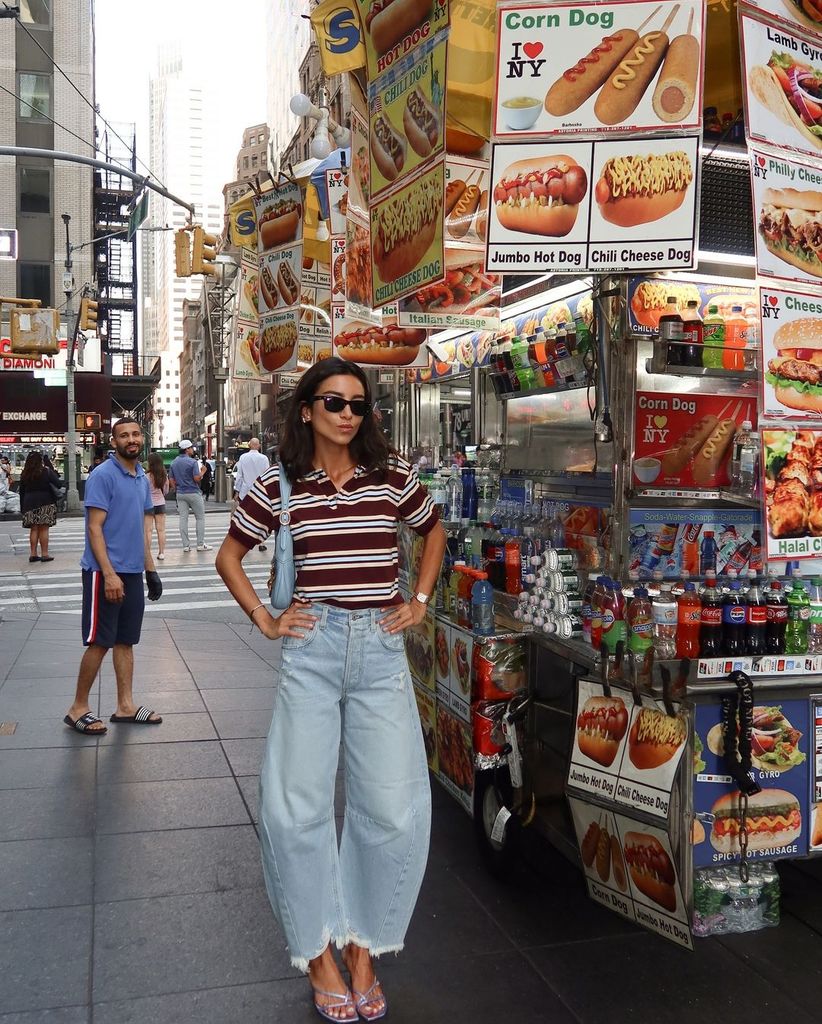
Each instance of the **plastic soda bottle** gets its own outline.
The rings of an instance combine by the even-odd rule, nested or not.
[[[725,344],[723,352],[723,368],[733,370],[740,371],[745,368],[745,353],[748,343],[748,320],[744,317],[741,305],[734,305],[732,309],[732,314],[725,323]]]
[[[723,602],[722,596],[716,585],[716,579],[713,575],[706,583],[706,587],[702,596],[700,636],[700,656],[705,657],[717,657],[722,654],[723,642],[723,628],[722,624]]]
[[[682,543],[681,563],[683,572],[693,576],[700,572],[700,548],[698,540],[701,529],[700,523],[689,523],[685,528]]]
[[[677,617],[676,658],[698,658],[700,647],[701,601],[693,583],[688,582],[677,601],[678,613]]]
[[[785,634],[785,654],[805,654],[808,649],[808,637],[810,613],[810,602],[808,594],[801,579],[796,579],[787,594],[788,612],[787,626]]]
[[[494,620],[494,596],[492,587],[485,572],[477,572],[473,574],[476,580],[471,588],[471,618],[472,628],[475,633],[483,635],[492,635],[495,629]]]
[[[458,586],[457,599],[457,623],[461,626],[470,630],[472,623],[472,612],[471,608],[472,596],[472,588],[476,578],[476,570],[466,567],[462,571]]]
[[[745,654],[746,609],[740,594],[740,585],[738,581],[733,581],[730,586],[730,590],[726,595],[723,602],[722,618],[723,628],[723,654],[730,656],[741,656]]]
[[[703,323],[702,366],[712,368],[723,368],[723,351],[725,343],[725,320],[718,310],[718,306],[711,304],[708,308],[708,314]]]
[[[626,624],[624,618],[624,607],[620,607],[621,594],[617,595],[615,582],[610,580],[605,585],[606,592],[602,603],[602,631],[601,648],[609,654],[614,654],[618,642],[626,640]]]
[[[683,319],[678,310],[677,296],[668,296],[665,311],[659,320],[659,334],[661,346],[667,345],[667,360],[669,365],[682,365],[683,361],[682,357],[684,346],[679,342],[682,338]]]
[[[811,579],[810,600],[810,615],[808,653],[822,653],[822,577],[816,576]]]
[[[505,591],[513,595],[517,595],[522,591],[521,578],[522,570],[520,545],[519,539],[510,531],[503,531],[508,533],[504,546]]]
[[[636,653],[644,656],[645,652],[653,645],[654,628],[652,608],[646,588],[638,587],[628,607],[628,648]]]
[[[754,656],[762,655],[766,652],[767,608],[765,598],[754,576],[745,599],[746,607],[746,622],[745,651],[747,655]],[[820,613],[822,613],[822,586],[820,592]],[[820,623],[822,629],[822,619]]]
[[[766,596],[766,653],[771,654],[785,654],[785,639],[788,617],[788,605],[779,580],[773,580]]]
[[[596,582],[591,600],[591,643],[594,648],[600,650],[602,639],[603,608],[607,596],[607,589],[608,577],[600,575]]]
[[[672,660],[676,655],[676,647],[678,612],[678,605],[671,592],[671,585],[667,583],[661,583],[659,597],[654,599],[652,607],[655,639],[654,644],[657,660]]]
[[[702,365],[702,354],[704,325],[698,310],[699,302],[691,299],[687,304],[687,308],[682,317],[684,325],[684,332],[686,344],[683,353],[683,364],[697,367]]]

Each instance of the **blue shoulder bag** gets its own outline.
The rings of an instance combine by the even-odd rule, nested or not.
[[[290,528],[291,517],[288,506],[291,490],[291,483],[287,476],[282,463],[278,461],[279,475],[279,484],[281,508],[275,546],[275,553],[272,561],[273,585],[270,589],[270,601],[273,609],[279,613],[289,608],[293,600],[296,573],[293,558],[293,540]]]

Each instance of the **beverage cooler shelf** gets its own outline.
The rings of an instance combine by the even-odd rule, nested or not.
[[[679,508],[729,507],[758,509],[762,508],[762,499],[754,496],[723,490],[701,493],[682,491],[675,492],[649,488],[649,492],[635,490],[628,500],[629,507],[642,508],[659,508],[661,501],[671,501]]]
[[[500,394],[495,395],[501,401],[509,401],[517,399],[532,398],[536,396],[556,394],[562,394],[572,391],[583,389],[589,386],[587,381],[574,381],[560,386],[536,388],[525,391]]]
[[[756,380],[759,372],[755,369],[744,369],[740,370],[715,367],[677,365],[665,363],[663,367],[655,367],[653,359],[647,359],[646,364],[646,372],[650,374],[666,374],[687,377],[724,379],[736,381],[745,380]]]
[[[760,657],[720,657],[697,660],[695,670],[692,664],[689,683],[705,680],[726,678],[733,671],[743,671],[753,679],[765,677],[808,677],[822,674],[822,654],[796,654],[765,655]]]

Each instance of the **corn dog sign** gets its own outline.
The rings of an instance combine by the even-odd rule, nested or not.
[[[704,0],[680,0],[674,3],[616,1],[609,4],[586,2],[575,4],[501,4],[498,11],[498,45],[493,131],[497,139],[532,138],[572,135],[630,134],[700,128],[702,119],[704,72],[704,30],[706,9]]]

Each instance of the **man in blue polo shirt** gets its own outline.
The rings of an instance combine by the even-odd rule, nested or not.
[[[205,543],[205,516],[204,503],[200,483],[206,471],[194,456],[193,444],[190,440],[184,439],[179,442],[180,453],[172,462],[168,472],[170,482],[175,489],[179,516],[179,528],[184,552],[190,552],[191,548],[188,530],[188,522],[189,510],[193,511],[196,521],[197,551],[211,550],[211,546]]]
[[[82,630],[86,651],[81,661],[74,702],[64,719],[65,724],[76,731],[93,735],[104,735],[108,728],[90,711],[89,694],[107,651],[112,648],[117,690],[117,708],[110,718],[112,722],[145,725],[159,724],[162,720],[154,711],[134,704],[132,691],[133,675],[133,646],[139,642],[144,611],[143,573],[145,569],[149,600],[158,600],[162,593],[162,586],[144,530],[144,517],[154,512],[147,479],[138,461],[143,441],[140,425],[131,417],[123,417],[114,424],[111,439],[114,449],[87,479],[85,490],[86,545],[81,561],[83,583]]]

